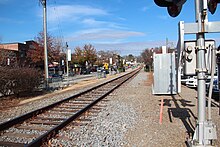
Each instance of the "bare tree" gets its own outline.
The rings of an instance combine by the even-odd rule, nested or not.
[[[104,51],[102,50],[98,52],[97,55],[97,60],[96,64],[100,66],[103,66],[104,63],[109,63],[110,62],[109,59],[112,58],[112,62],[115,63],[117,62],[117,57],[118,53],[114,51]]]
[[[145,64],[150,68],[152,67],[153,61],[153,50],[155,49],[145,49],[141,54],[141,56]]]

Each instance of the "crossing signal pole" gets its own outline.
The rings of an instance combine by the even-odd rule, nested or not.
[[[206,50],[205,45],[205,33],[213,33],[220,32],[220,22],[208,22],[208,15],[207,10],[209,10],[211,14],[214,14],[218,3],[220,3],[220,0],[195,0],[195,23],[184,23],[182,20],[179,24],[179,37],[178,46],[180,54],[184,49],[184,34],[196,34],[196,46],[194,50],[196,51],[196,65],[195,69],[197,74],[198,84],[197,90],[198,104],[198,119],[196,125],[196,127],[192,141],[188,142],[191,147],[205,147],[210,146],[208,147],[214,146],[214,140],[217,140],[216,126],[210,119],[206,119],[206,102],[205,85],[207,70],[205,58],[205,54]],[[157,5],[161,7],[167,7],[167,10],[170,16],[174,17],[178,16],[181,10],[182,6],[187,0],[153,0]]]
[[[47,89],[49,85],[48,80],[49,77],[48,72],[48,58],[47,43],[47,20],[46,5],[46,0],[40,0],[41,3],[43,7],[43,24],[44,40],[44,61],[45,77],[45,81],[46,87]]]
[[[69,57],[68,45],[66,41],[66,67],[67,73],[67,77],[69,77],[69,58],[68,55]]]

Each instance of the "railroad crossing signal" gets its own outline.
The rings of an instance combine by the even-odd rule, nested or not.
[[[179,34],[178,49],[179,63],[180,61],[181,53],[184,49],[184,34],[196,34],[196,42],[194,46],[196,47],[196,71],[198,82],[197,92],[198,100],[198,117],[194,134],[192,139],[189,143],[189,146],[194,147],[199,147],[214,146],[214,140],[217,140],[216,125],[212,122],[211,117],[211,98],[209,98],[208,103],[208,120],[206,117],[206,100],[205,83],[207,71],[205,61],[205,54],[206,50],[205,45],[205,33],[215,33],[220,32],[220,22],[208,22],[207,10],[209,10],[211,14],[215,13],[218,3],[220,3],[220,0],[195,0],[195,10],[196,14],[195,23],[184,23],[182,20],[179,24]],[[167,7],[168,12],[172,17],[176,17],[180,13],[182,6],[187,0],[153,0],[157,5],[161,7]],[[192,48],[187,48],[186,52],[188,52],[187,55],[190,55],[192,52]],[[193,60],[193,56],[189,56],[187,60],[189,62]],[[180,66],[178,69],[179,74],[178,75],[180,80]]]
[[[158,6],[163,7],[167,7],[168,14],[172,17],[175,17],[179,15],[182,9],[183,4],[187,1],[185,0],[154,0],[154,1]]]
[[[219,4],[220,2],[220,0],[208,0],[208,8],[211,14],[214,14],[216,10],[218,2]]]
[[[168,14],[172,17],[175,17],[179,15],[182,9],[183,4],[187,1],[185,0],[154,0],[154,1],[158,6],[163,7],[167,7]],[[209,10],[211,14],[214,14],[217,8],[217,4],[220,3],[220,0],[207,0],[208,7],[208,11]]]

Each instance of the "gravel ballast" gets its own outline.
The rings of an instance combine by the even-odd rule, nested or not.
[[[196,90],[182,86],[182,92],[178,95],[171,96],[169,95],[156,96],[152,94],[150,73],[147,73],[142,70],[134,79],[130,80],[121,86],[121,87],[105,98],[109,101],[103,101],[101,105],[106,105],[100,112],[93,116],[87,116],[91,121],[86,125],[74,127],[70,125],[59,133],[58,137],[49,141],[49,146],[60,146],[58,145],[67,146],[142,146],[146,147],[150,146],[161,147],[167,146],[172,147],[186,146],[186,138],[194,131],[197,114],[197,107]],[[217,132],[218,138],[217,145],[220,146],[220,141],[219,137],[220,131],[220,118],[217,107],[212,107],[213,122],[217,125]],[[24,111],[31,111],[28,108],[31,104],[37,107],[37,101],[26,105],[19,106],[19,109],[15,110],[8,110],[7,114],[10,116],[18,115],[20,113],[24,113]],[[162,98],[164,102],[162,124],[159,123],[160,105]],[[5,120],[10,119],[1,113],[1,119]]]

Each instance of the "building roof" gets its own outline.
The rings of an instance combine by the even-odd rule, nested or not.
[[[25,44],[29,45],[28,44],[30,45],[30,43],[36,42],[32,40],[28,40],[30,41],[26,41],[23,43],[16,42],[14,43],[6,43],[0,44],[0,49],[2,49],[14,51],[18,51],[19,49],[19,45],[27,45]]]
[[[6,44],[0,44],[0,49],[10,50],[17,51],[18,51],[18,44],[20,43],[10,43]]]

